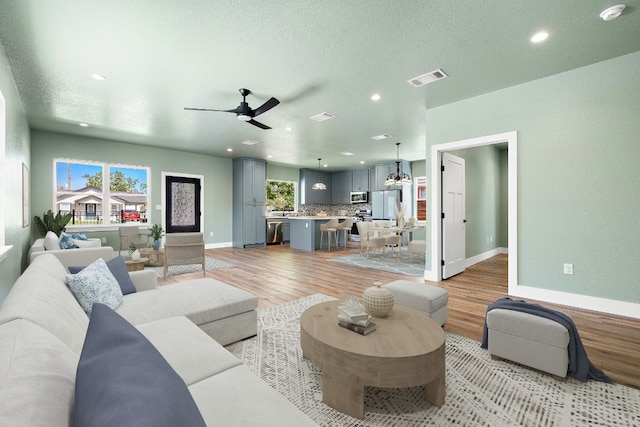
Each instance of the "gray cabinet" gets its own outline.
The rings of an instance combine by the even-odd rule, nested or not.
[[[399,188],[399,186],[386,186],[385,182],[388,176],[392,173],[396,173],[397,170],[397,166],[394,160],[394,162],[376,165],[374,169],[374,185],[371,191],[377,191],[394,188]],[[409,162],[405,160],[401,160],[400,167],[401,165],[401,171],[410,175],[410,166]]]
[[[283,219],[282,226],[282,242],[287,244],[290,240],[290,223],[289,219]]]
[[[355,170],[351,171],[352,177],[352,186],[351,191],[358,192],[369,191],[369,169],[364,169],[362,170]]]
[[[331,192],[332,185],[331,174],[311,169],[301,169],[300,172],[301,194],[301,204],[331,204],[332,196],[332,190]],[[321,182],[325,184],[327,188],[326,190],[316,190],[312,189],[313,184],[317,182]]]
[[[345,171],[343,172],[337,172],[332,174],[332,204],[343,204],[350,203],[350,194],[352,190],[352,171]]]
[[[250,246],[264,246],[266,242],[266,221],[264,215],[266,196],[266,162],[258,159],[239,158],[233,160],[233,210],[232,241],[234,247],[242,248]]]

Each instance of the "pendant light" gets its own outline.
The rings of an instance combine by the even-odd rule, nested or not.
[[[312,187],[313,190],[326,190],[327,188],[326,184],[320,181],[319,181],[315,183],[314,183]],[[321,162],[321,158],[318,158],[318,168],[320,171],[321,166],[320,163]]]
[[[396,172],[389,174],[385,182],[385,186],[395,185],[400,186],[398,185],[413,184],[409,175],[401,171],[401,167],[400,166],[401,162],[399,158],[399,150],[400,142],[396,143],[397,149]]]

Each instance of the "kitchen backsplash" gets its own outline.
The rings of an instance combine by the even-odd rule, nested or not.
[[[298,208],[298,215],[303,216],[312,216],[321,211],[325,211],[330,216],[355,216],[356,210],[361,209],[371,209],[371,204],[361,203],[359,204],[301,204]]]

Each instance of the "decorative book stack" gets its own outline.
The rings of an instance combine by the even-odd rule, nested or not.
[[[371,316],[364,311],[364,307],[356,299],[349,299],[338,307],[338,324],[342,327],[363,335],[366,335],[372,332],[376,329],[375,323],[371,321]]]

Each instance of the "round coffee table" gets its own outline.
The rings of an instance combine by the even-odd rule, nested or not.
[[[149,261],[148,258],[142,257],[136,260],[127,259],[126,258],[125,263],[129,272],[144,270],[145,263]]]
[[[362,419],[364,415],[364,385],[385,388],[395,388],[425,385],[426,400],[439,407],[444,404],[445,394],[445,334],[440,326],[423,313],[396,305],[388,318],[372,318],[378,327],[373,333],[363,336],[339,326],[337,320],[337,308],[341,301],[332,301],[314,305],[304,312],[300,322],[302,355],[322,369],[323,403],[350,416]]]

